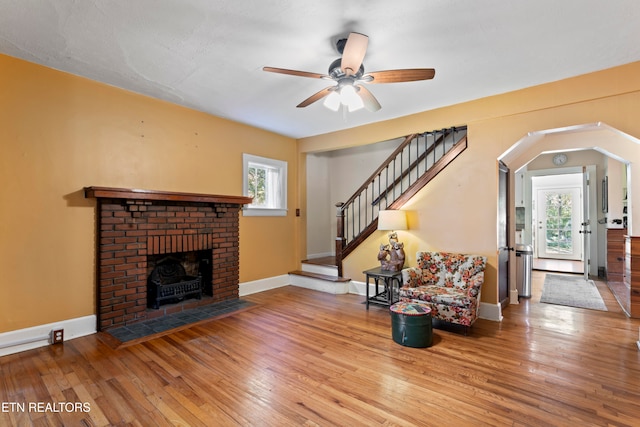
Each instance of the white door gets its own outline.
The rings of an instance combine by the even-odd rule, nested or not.
[[[582,235],[584,260],[584,279],[589,280],[590,264],[590,243],[591,239],[590,202],[590,178],[589,180],[590,174],[585,166],[583,169],[583,189],[582,193],[583,205],[583,216],[581,224],[580,233]]]
[[[579,187],[569,188],[539,189],[537,193],[537,232],[537,243],[538,257],[559,259],[582,260],[581,222],[582,212],[581,189]]]

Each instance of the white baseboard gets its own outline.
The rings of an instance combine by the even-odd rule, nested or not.
[[[50,335],[52,330],[57,329],[64,329],[64,341],[96,333],[97,329],[97,317],[94,315],[84,317],[66,320],[37,326],[3,333],[0,333],[0,356],[12,354],[36,348],[45,346],[50,344]]]
[[[366,297],[366,288],[367,284],[364,282],[354,281],[352,280],[350,284],[349,293],[359,295]],[[369,295],[372,296],[374,295],[376,291],[374,283],[369,283]],[[378,292],[382,291],[382,284],[379,284]]]
[[[286,286],[290,284],[290,279],[288,274],[242,283],[239,286],[239,297],[281,287]]]
[[[324,280],[301,276],[287,274],[243,283],[239,285],[239,297],[290,285],[302,287],[309,289],[336,294],[353,293],[358,293],[351,290],[349,282],[329,282]],[[362,293],[364,296],[364,286]]]
[[[349,282],[335,282],[303,276],[293,275],[289,275],[289,283],[294,286],[302,287],[308,289],[324,292],[334,294],[345,294],[349,293]]]
[[[499,304],[487,303],[481,302],[480,305],[478,317],[484,319],[494,321],[501,322],[503,318],[502,313],[501,305]]]
[[[518,291],[517,289],[513,289],[511,290],[510,291],[510,304],[519,304],[519,298]]]
[[[352,280],[349,284],[348,294],[353,294],[365,296],[366,294],[366,283],[358,281],[354,281]],[[372,291],[372,289],[369,290]]]

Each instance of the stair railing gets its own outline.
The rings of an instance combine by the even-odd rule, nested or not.
[[[354,193],[346,202],[336,204],[337,212],[336,263],[338,267],[338,274],[342,276],[342,260],[349,254],[376,229],[379,210],[398,209],[403,205],[466,148],[466,126],[462,126],[422,133],[409,135]]]

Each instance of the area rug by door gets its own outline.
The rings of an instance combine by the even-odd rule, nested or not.
[[[607,311],[606,306],[595,284],[592,280],[586,280],[580,276],[570,276],[551,274],[546,274],[541,298],[539,302],[544,303],[569,306],[573,307]]]

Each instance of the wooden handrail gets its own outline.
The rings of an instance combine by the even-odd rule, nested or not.
[[[402,171],[400,176],[398,177],[380,193],[376,199],[371,202],[371,206],[378,204],[383,197],[386,197],[387,193],[396,186],[419,164],[424,161],[427,156],[433,152],[436,148],[438,143],[442,142],[446,137],[449,133],[444,133],[441,137],[414,161],[404,170]],[[388,163],[379,169],[378,173],[380,173],[387,167]],[[392,157],[395,158],[399,153]],[[391,155],[389,159],[392,160]]]
[[[412,140],[418,136],[418,134],[412,134],[407,136],[404,140],[388,157],[375,172],[373,172],[369,178],[365,180],[363,184],[359,187],[348,200],[341,205],[347,206],[354,202],[358,195],[362,193],[373,180],[395,159]]]

